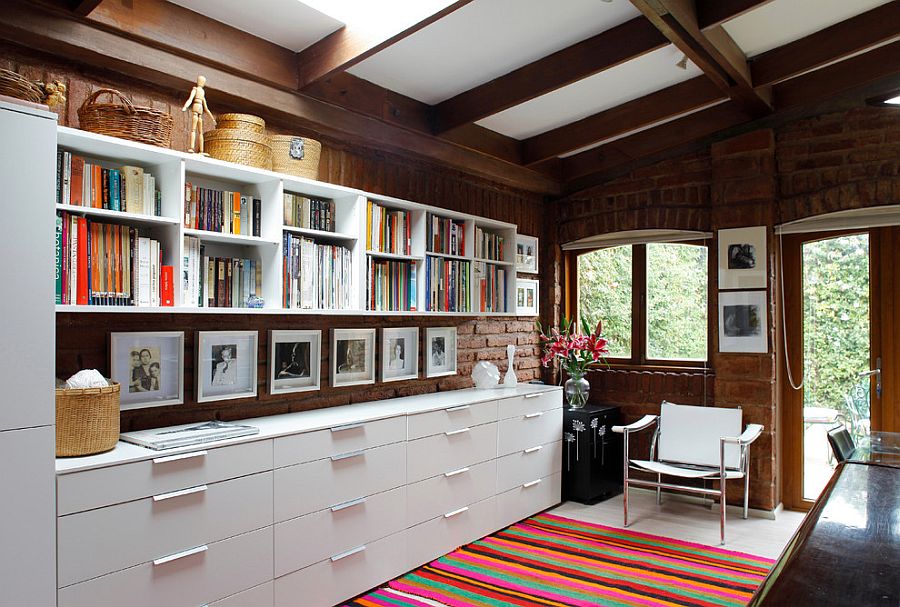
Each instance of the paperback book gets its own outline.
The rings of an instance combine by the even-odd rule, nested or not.
[[[208,422],[124,433],[119,436],[122,441],[134,444],[155,450],[163,450],[218,441],[238,437],[259,434],[259,428],[253,426],[213,421]]]

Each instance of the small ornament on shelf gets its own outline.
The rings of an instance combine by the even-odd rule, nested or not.
[[[515,387],[518,383],[514,362],[516,347],[511,344],[507,346],[508,369],[504,377],[503,383],[504,387]]]
[[[191,113],[191,128],[189,152],[205,155],[204,151],[203,120],[203,115],[207,114],[214,120],[216,119],[207,106],[204,87],[206,83],[206,78],[200,74],[197,79],[197,84],[193,87],[188,99],[184,105],[182,111],[187,111],[189,106]],[[195,144],[197,148],[195,151]]]

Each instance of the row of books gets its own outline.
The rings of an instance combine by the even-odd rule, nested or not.
[[[371,201],[367,201],[366,230],[366,250],[401,255],[411,255],[411,236],[410,215],[409,211],[401,210],[393,210]]]
[[[289,233],[283,233],[283,292],[282,305],[286,308],[315,309],[348,309],[352,307],[350,287],[354,280],[352,274],[351,251],[343,246],[318,243],[314,240]]]
[[[137,306],[143,307],[174,306],[173,267],[162,265],[162,250],[159,241],[141,235],[135,227],[95,222],[84,217],[65,212],[56,212],[56,291],[55,300],[57,304]]]
[[[241,308],[248,307],[248,299],[253,296],[262,296],[262,268],[260,262],[252,259],[208,256],[205,247],[197,237],[185,236],[182,266],[182,287],[185,306],[196,307]]]
[[[425,263],[425,272],[427,303],[427,311],[462,312],[469,312],[471,299],[469,278],[470,261],[435,258],[426,256]]]
[[[284,193],[283,210],[284,215],[283,219],[284,225],[293,227],[332,232],[336,231],[335,224],[336,220],[335,213],[335,204],[333,200],[312,199],[302,195],[290,193]]]
[[[184,226],[188,228],[229,234],[251,236],[261,236],[261,200],[236,192],[219,190],[197,186],[186,182],[185,187]]]
[[[507,295],[506,270],[501,267],[475,261],[473,281],[480,301],[479,311],[486,312],[507,312]]]
[[[426,241],[428,247],[428,251],[443,254],[463,256],[465,249],[465,223],[461,220],[455,220],[428,213],[426,219],[428,233]]]
[[[475,257],[485,259],[500,261],[504,261],[504,237],[493,233],[485,231],[482,228],[475,226]]]
[[[374,259],[370,257],[368,262],[366,288],[367,298],[367,309],[375,311],[413,311],[417,310],[416,275],[416,262],[384,260]]]
[[[57,150],[57,163],[56,203],[61,204],[157,216],[161,216],[161,193],[156,187],[155,177],[140,167],[132,166],[124,166],[110,169],[63,150]]]

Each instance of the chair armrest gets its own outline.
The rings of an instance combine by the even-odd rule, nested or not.
[[[762,425],[756,424],[748,424],[743,434],[738,437],[722,437],[721,440],[726,443],[732,443],[744,446],[748,445],[755,441],[760,435],[764,428]]]
[[[618,433],[632,432],[644,430],[652,425],[657,421],[658,417],[657,415],[645,415],[644,417],[628,425],[622,426],[613,426],[611,431]]]

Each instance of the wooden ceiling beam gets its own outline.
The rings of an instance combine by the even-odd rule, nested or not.
[[[698,27],[703,30],[716,26],[766,4],[773,0],[695,0]]]
[[[459,0],[421,21],[392,36],[386,38],[378,33],[372,34],[364,28],[357,28],[346,26],[325,37],[297,54],[298,77],[298,88],[302,90],[336,73],[346,70],[378,52],[398,42],[470,3],[473,0]]]
[[[101,4],[103,0],[72,0],[70,3],[70,10],[77,15],[82,16],[88,16]]]

